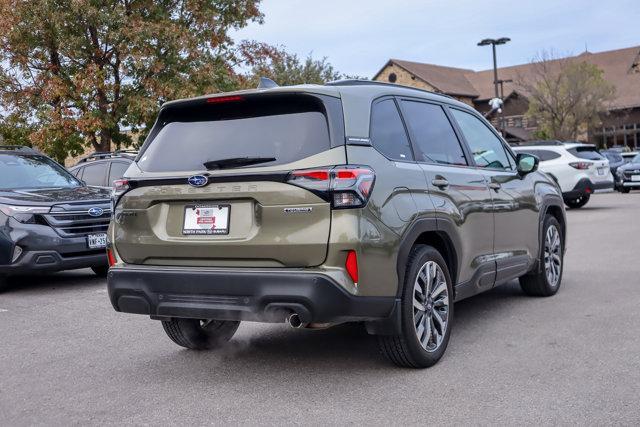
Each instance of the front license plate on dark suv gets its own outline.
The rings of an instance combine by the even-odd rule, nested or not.
[[[191,205],[185,207],[183,230],[183,234],[188,235],[204,235],[229,234],[229,219],[230,205]]]
[[[107,241],[107,237],[106,233],[101,233],[99,234],[90,234],[87,236],[87,240],[88,246],[90,249],[101,249],[106,247]]]

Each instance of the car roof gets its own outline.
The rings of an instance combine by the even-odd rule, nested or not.
[[[446,100],[450,102],[461,106],[468,107],[468,105],[463,103],[448,95],[413,87],[390,83],[356,79],[350,79],[330,82],[323,85],[313,84],[308,84],[249,89],[211,94],[188,98],[179,99],[166,102],[163,107],[200,99],[206,99],[238,95],[292,93],[311,93],[342,98],[346,96],[362,96],[368,93],[371,99],[386,95],[411,96],[417,96],[438,101]]]
[[[533,144],[511,145],[512,149],[521,151],[524,150],[547,149],[565,149],[565,150],[578,147],[585,147],[596,148],[595,145],[591,144],[576,142],[570,142],[568,143],[563,143],[537,144]]]
[[[186,104],[195,101],[221,97],[263,94],[282,94],[303,93],[329,96],[341,99],[344,118],[345,137],[369,138],[370,111],[373,101],[384,96],[398,96],[411,97],[450,105],[468,111],[481,117],[476,110],[464,103],[456,100],[448,95],[432,92],[417,88],[382,82],[363,80],[342,80],[321,85],[311,84],[288,86],[279,86],[205,95],[193,98],[175,100],[165,103],[162,108],[177,106],[182,103]]]

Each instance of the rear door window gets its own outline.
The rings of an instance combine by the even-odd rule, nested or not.
[[[566,151],[568,151],[575,156],[582,159],[591,160],[602,160],[605,158],[597,150],[595,147],[590,147],[577,147],[571,148]]]
[[[430,162],[442,164],[457,165],[467,165],[467,160],[453,128],[442,107],[434,104],[414,101],[402,101],[402,109],[416,149],[416,156],[418,161]]]
[[[301,95],[245,97],[233,96],[192,101],[167,107],[162,111],[152,135],[143,148],[138,165],[143,171],[196,171],[206,169],[204,163],[218,160],[248,157],[275,158],[276,160],[261,163],[255,166],[270,166],[289,163],[314,155],[331,148],[330,130],[328,122],[331,115],[325,112],[325,104],[315,96]]]
[[[88,165],[84,167],[84,171],[82,176],[82,180],[88,185],[93,186],[105,186],[105,180],[108,163],[104,161],[103,163],[99,163]]]
[[[404,161],[409,161],[413,160],[413,156],[407,135],[400,115],[393,99],[386,99],[374,104],[372,108],[370,137],[373,146],[386,157],[393,160]]]
[[[110,168],[108,185],[112,185],[114,181],[123,177],[124,173],[128,168],[129,164],[122,162],[112,162]]]

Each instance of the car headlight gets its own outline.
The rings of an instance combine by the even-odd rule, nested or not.
[[[44,214],[49,213],[50,209],[49,207],[32,206],[28,206],[8,205],[0,204],[0,211],[6,215],[12,217],[18,221],[24,223],[28,223],[33,221],[33,216],[36,214]]]

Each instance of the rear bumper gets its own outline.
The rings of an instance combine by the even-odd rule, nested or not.
[[[572,199],[576,198],[602,190],[610,190],[614,188],[614,181],[612,180],[593,182],[587,178],[581,178],[576,184],[572,190],[563,193],[563,199]]]
[[[167,267],[125,266],[110,269],[108,276],[108,290],[111,302],[116,311],[148,315],[159,318],[186,318],[228,320],[243,320],[267,322],[283,322],[288,314],[296,312],[304,323],[335,323],[349,321],[379,320],[389,317],[395,305],[395,297],[364,297],[351,295],[328,276],[319,272],[309,272],[298,269],[232,269],[214,268],[204,269]]]

